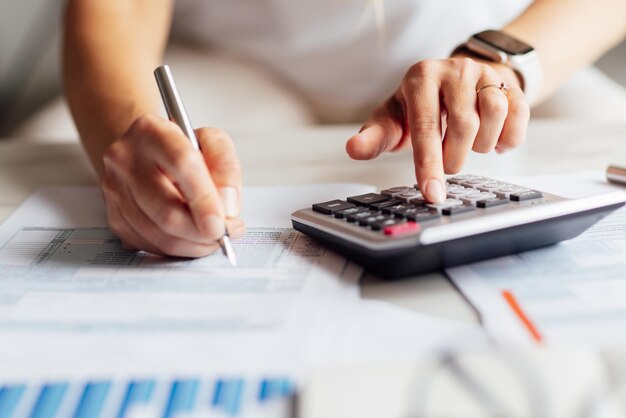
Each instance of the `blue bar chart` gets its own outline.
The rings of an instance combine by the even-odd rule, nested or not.
[[[18,383],[0,385],[0,418],[141,418],[212,417],[288,417],[295,388],[289,380],[282,378],[262,378],[258,379],[226,378],[203,379],[199,378],[181,378],[177,379],[139,379],[131,380],[59,381],[40,384]]]

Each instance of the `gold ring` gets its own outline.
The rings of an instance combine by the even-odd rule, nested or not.
[[[476,94],[478,95],[481,91],[487,88],[496,88],[503,92],[506,95],[508,95],[508,91],[509,89],[503,81],[499,85],[495,84],[488,84],[481,87],[476,90]]]

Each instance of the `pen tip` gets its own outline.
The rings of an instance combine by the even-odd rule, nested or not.
[[[237,262],[235,252],[229,237],[226,233],[221,239],[222,243],[223,252],[227,257],[231,265],[231,266],[235,267],[237,266]]]

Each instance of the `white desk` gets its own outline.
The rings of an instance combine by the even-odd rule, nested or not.
[[[376,160],[368,162],[351,161],[344,152],[344,141],[357,130],[357,126],[334,126],[275,132],[232,132],[244,169],[244,185],[297,184],[320,182],[358,182],[372,184],[380,188],[414,183],[412,157],[410,152],[387,154]],[[531,122],[527,142],[521,149],[502,156],[472,154],[463,172],[478,173],[489,176],[556,173],[580,170],[603,170],[610,162],[626,164],[626,123],[610,124],[565,121]],[[41,144],[15,139],[0,141],[0,220],[4,219],[27,196],[39,187],[56,184],[94,184],[96,179],[79,145],[75,142],[56,144]],[[383,283],[372,277],[366,277],[361,291],[364,297],[383,299],[416,311],[464,321],[476,321],[475,313],[442,274],[437,273],[392,283]]]

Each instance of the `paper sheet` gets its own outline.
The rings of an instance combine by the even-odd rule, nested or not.
[[[98,189],[90,187],[60,187],[44,189],[32,196],[0,227],[0,340],[8,343],[0,344],[0,379],[33,377],[64,378],[127,376],[132,377],[169,373],[196,374],[204,372],[243,375],[270,373],[296,377],[312,366],[348,358],[355,352],[364,357],[401,351],[412,354],[431,349],[453,334],[474,328],[420,316],[381,302],[361,301],[357,282],[362,270],[290,228],[289,213],[315,202],[372,191],[372,187],[360,185],[319,185],[246,189],[242,214],[248,225],[248,236],[234,244],[241,266],[233,270],[220,253],[198,260],[169,260],[124,251],[105,227],[105,214]]]
[[[528,327],[505,298],[502,292],[507,291],[513,295],[522,312],[544,341],[555,343],[567,341],[576,341],[582,343],[609,344],[626,342],[626,233],[626,209],[621,209],[603,220],[578,237],[551,247],[464,266],[447,270],[448,275],[480,313],[485,327],[497,338],[503,340],[534,341]],[[617,190],[603,181],[601,173],[581,173],[565,176],[546,176],[517,179],[518,183],[568,197],[580,197]]]
[[[203,330],[221,332],[267,332],[281,325],[288,317],[293,304],[313,277],[325,272],[338,276],[345,267],[346,262],[306,237],[288,228],[251,228],[242,240],[236,241],[234,246],[240,261],[237,269],[231,268],[226,258],[219,252],[204,258],[192,260],[173,260],[124,250],[115,236],[107,228],[54,228],[28,227],[19,230],[0,250],[0,292],[3,296],[0,302],[0,330],[60,331],[81,333],[92,332],[193,332]],[[314,288],[309,286],[308,291],[314,293]]]
[[[241,266],[233,270],[220,252],[198,260],[171,260],[123,250],[119,242],[104,226],[106,222],[99,191],[91,187],[61,187],[44,189],[27,200],[0,228],[0,331],[4,340],[13,344],[0,344],[0,359],[20,359],[29,361],[2,361],[2,373],[49,370],[63,370],[64,360],[69,369],[100,371],[122,368],[115,361],[122,357],[138,370],[145,364],[149,369],[166,357],[175,368],[209,367],[213,370],[290,368],[299,361],[290,351],[307,329],[306,322],[315,317],[316,311],[303,311],[317,302],[317,312],[335,299],[355,297],[360,269],[288,227],[290,211],[310,205],[313,197],[322,199],[342,193],[371,191],[370,187],[355,185],[336,185],[317,189],[251,189],[246,194],[249,203],[242,211],[252,225],[244,239],[234,242]],[[265,210],[259,202],[279,202],[288,193],[289,198],[281,210]],[[46,340],[45,354],[40,344]]]

